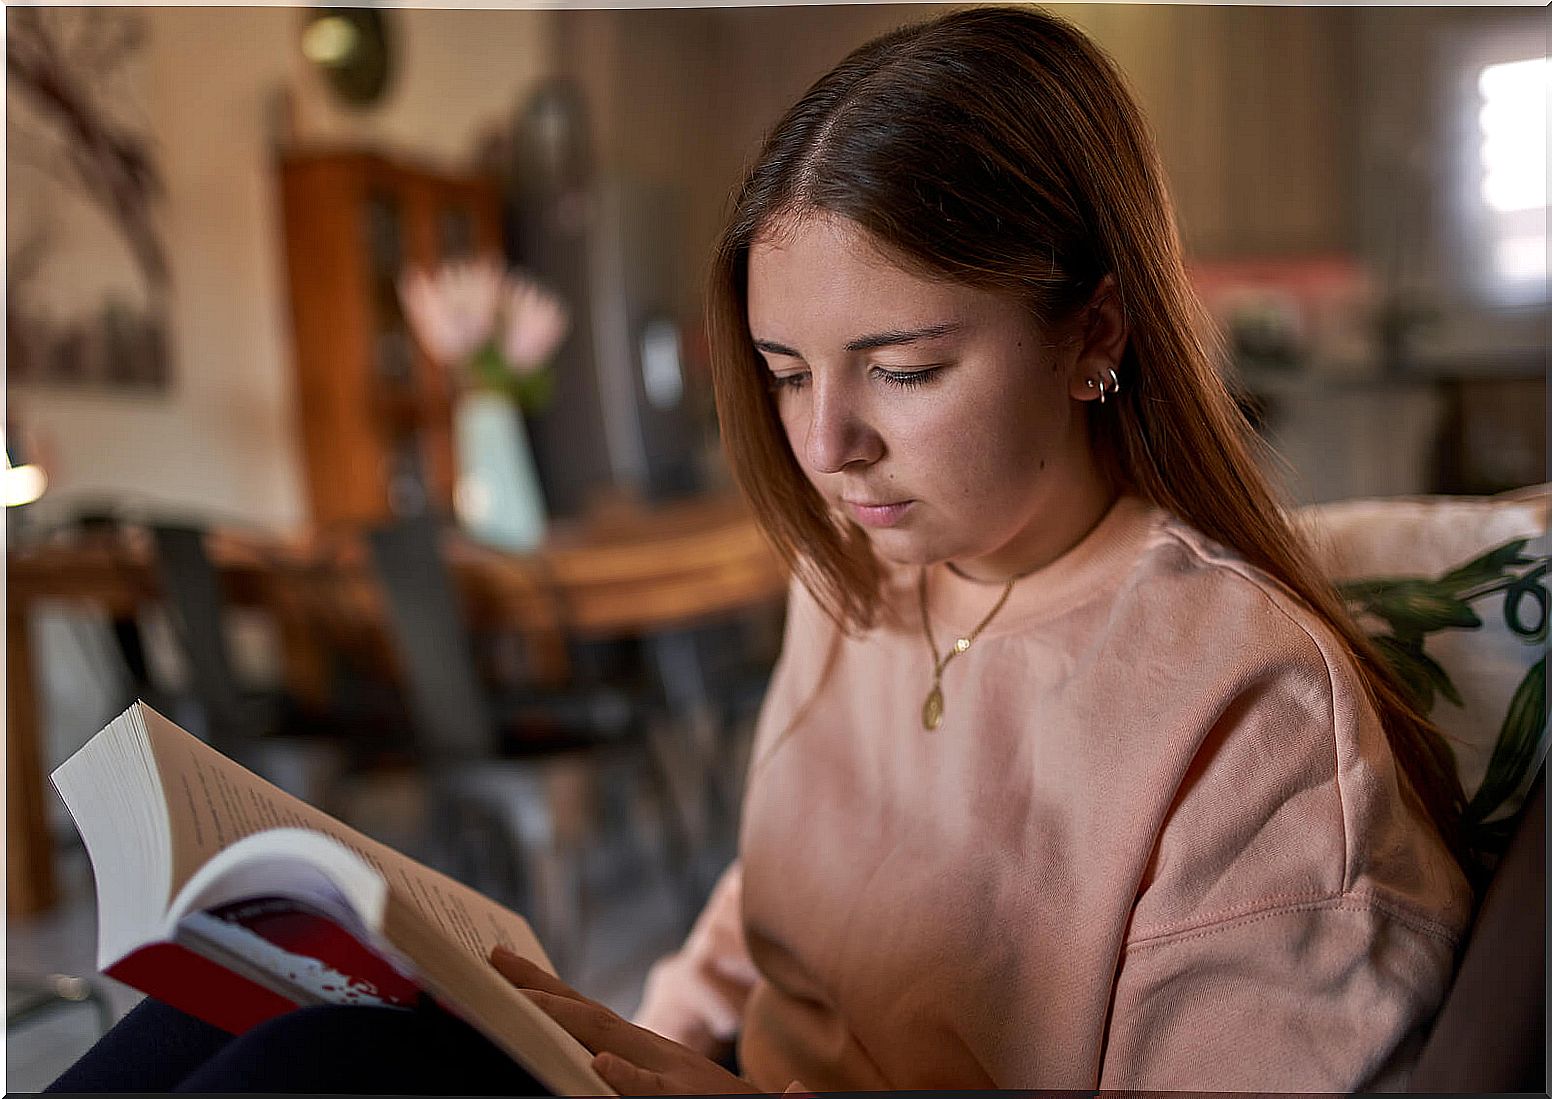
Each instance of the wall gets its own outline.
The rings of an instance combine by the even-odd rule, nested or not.
[[[392,10],[401,51],[398,79],[383,104],[361,114],[336,106],[296,49],[301,11],[293,8],[146,8],[145,114],[165,178],[164,237],[173,277],[173,387],[166,395],[146,397],[33,388],[8,392],[14,414],[47,440],[55,464],[53,489],[33,510],[39,522],[66,513],[80,500],[109,498],[132,511],[190,512],[284,529],[304,522],[305,500],[297,451],[277,202],[270,166],[270,127],[283,90],[290,93],[297,139],[363,142],[412,151],[423,160],[455,162],[471,154],[481,126],[501,121],[523,90],[542,75],[548,62],[548,15],[539,11]],[[53,204],[67,220],[72,214],[46,191],[25,193],[46,183],[12,176],[11,216]],[[86,267],[122,260],[87,256]]]

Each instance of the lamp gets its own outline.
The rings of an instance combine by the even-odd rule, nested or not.
[[[304,57],[322,73],[333,92],[347,105],[359,108],[373,105],[385,94],[394,69],[395,51],[391,28],[384,12],[368,7],[320,7],[308,10],[304,17],[300,46]]]
[[[6,462],[3,486],[5,506],[9,508],[32,503],[42,496],[47,486],[47,478],[41,466],[29,463],[13,466],[10,447],[7,441],[6,450]]]

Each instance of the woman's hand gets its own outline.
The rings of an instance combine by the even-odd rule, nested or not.
[[[598,1003],[589,1000],[530,961],[497,946],[490,959],[493,966],[595,1055],[591,1065],[603,1080],[622,1095],[759,1093],[754,1087],[693,1050],[633,1024]]]

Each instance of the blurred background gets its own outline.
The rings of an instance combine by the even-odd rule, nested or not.
[[[676,945],[733,846],[748,737],[780,635],[784,578],[732,489],[719,447],[700,317],[704,264],[740,171],[783,108],[844,54],[873,35],[942,10],[924,5],[607,9],[7,8],[6,409],[8,728],[8,1087],[40,1088],[137,996],[94,972],[91,875],[70,820],[43,776],[138,696],[282,786],[526,912],[577,987],[629,1012],[649,961]],[[1539,9],[1058,5],[1124,69],[1155,127],[1197,284],[1225,336],[1223,366],[1300,503],[1402,493],[1491,493],[1545,480],[1547,31]]]

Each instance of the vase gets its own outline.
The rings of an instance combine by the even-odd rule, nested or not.
[[[483,390],[473,390],[458,396],[454,413],[457,462],[456,511],[461,526],[476,540],[507,551],[526,552],[536,549],[543,540],[546,524],[544,501],[521,411],[507,395]]]

